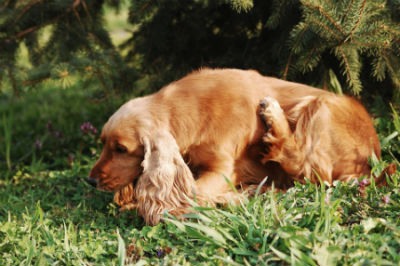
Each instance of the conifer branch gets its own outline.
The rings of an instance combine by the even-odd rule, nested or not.
[[[304,37],[306,34],[310,29],[310,24],[304,23],[299,23],[291,32],[292,39],[294,39],[294,41],[290,43],[291,49],[291,53],[298,54],[303,51],[303,43]]]
[[[81,26],[82,28],[83,26],[78,10],[77,12],[77,7],[76,9],[78,2],[79,4],[80,0],[75,0],[73,4],[72,10],[79,23]]]
[[[377,48],[377,47],[379,48],[380,47],[380,43],[376,43],[365,41],[352,40],[351,44],[357,47],[357,49],[365,48],[370,49]]]
[[[286,62],[285,68],[284,70],[282,79],[287,80],[287,78],[289,70],[290,64],[291,66],[292,58],[293,55],[292,50],[289,55],[287,63]]]
[[[387,69],[385,59],[386,61],[386,57],[383,53],[382,55],[374,59],[372,63],[373,67],[373,75],[378,81],[382,81],[385,79],[386,75],[386,71]]]
[[[345,33],[339,24],[326,12],[322,6],[318,5],[313,5],[310,3],[305,2],[307,1],[302,1],[303,5],[309,8],[317,11],[327,19],[343,36],[347,35]]]
[[[361,7],[359,12],[358,19],[352,29],[348,35],[348,37],[343,41],[346,42],[353,36],[354,32],[359,26],[361,22],[365,8],[366,2],[366,0],[364,0]]]
[[[34,6],[42,2],[44,0],[34,0],[32,1],[25,6],[22,10],[20,14],[15,18],[14,23],[15,24]]]
[[[353,50],[352,52],[355,53],[355,58],[351,58],[351,54],[350,54],[345,51],[346,50],[343,46],[339,46],[335,48],[335,50],[336,56],[341,59],[341,64],[344,69],[343,68],[343,73],[346,77],[346,79],[347,83],[351,86],[353,93],[357,95],[361,92],[362,89],[361,82],[359,79],[359,74],[360,68],[358,56],[358,52]]]
[[[309,71],[312,71],[314,69],[315,65],[317,65],[321,57],[319,52],[318,54],[317,52],[319,49],[314,47],[307,53],[305,55],[306,60],[304,62],[304,68],[306,68],[307,67]],[[316,58],[318,59],[313,59]]]
[[[86,3],[85,0],[75,0],[72,7],[75,17],[77,17],[79,23],[83,28],[83,24],[81,18],[77,9],[80,5],[82,6],[87,16],[90,20],[92,19]]]
[[[83,8],[85,11],[88,18],[92,20],[91,14],[90,14],[88,6],[85,0],[81,0],[81,5],[82,3]]]
[[[72,6],[65,11],[65,13],[59,15],[47,21],[42,24],[30,27],[6,39],[6,41],[11,42],[9,41],[20,39],[26,36],[26,35],[38,30],[46,26],[54,23],[58,21],[62,18],[66,16],[71,12],[73,12],[77,5],[81,4],[81,1],[79,0],[75,0]]]
[[[334,31],[325,24],[320,21],[317,20],[313,18],[311,18],[307,20],[309,21],[309,22],[314,24],[318,28],[320,28],[324,30],[324,31],[330,33],[327,35],[329,35],[333,36],[336,40],[336,41],[340,42],[342,40],[342,36],[341,36]],[[321,31],[320,29],[319,31]]]
[[[383,57],[385,59],[386,65],[388,72],[391,77],[394,84],[399,91],[400,88],[400,71],[393,66],[393,57],[389,57],[386,53]]]
[[[308,24],[306,27],[302,27],[302,24],[299,24],[296,28],[302,28],[299,36],[297,33],[297,37],[295,40],[295,44],[293,44],[291,45],[292,49],[290,49],[290,53],[289,54],[287,63],[286,63],[282,78],[286,80],[288,75],[289,69],[292,61],[292,57],[294,52],[294,49],[292,48],[298,47],[299,43],[301,43],[301,39],[302,40],[305,33],[308,29]],[[293,29],[292,32],[296,30],[297,29]]]
[[[13,40],[21,39],[22,38],[29,34],[38,30],[46,26],[54,23],[64,16],[65,15],[60,15],[55,18],[40,25],[33,26],[22,31],[8,38],[7,41],[10,42]]]
[[[351,8],[350,8],[352,5],[354,1],[355,0],[350,0],[347,6],[346,11],[343,16],[342,19],[342,21],[346,21],[346,19],[349,13]]]

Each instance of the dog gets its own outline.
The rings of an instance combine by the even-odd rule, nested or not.
[[[285,189],[291,187],[294,181],[304,182],[306,177],[313,182],[325,181],[331,184],[335,180],[347,181],[370,173],[369,157],[373,155],[380,157],[380,144],[370,116],[362,105],[352,97],[336,95],[327,91],[300,84],[263,76],[252,70],[224,69],[202,69],[168,85],[152,95],[133,99],[124,104],[109,119],[102,129],[101,138],[103,149],[87,180],[90,184],[101,190],[115,192],[114,201],[124,209],[136,209],[147,224],[153,225],[158,223],[165,212],[178,216],[188,211],[194,198],[201,204],[223,204],[238,200],[234,187],[244,189],[259,184],[268,176],[265,187],[274,183],[275,188]]]

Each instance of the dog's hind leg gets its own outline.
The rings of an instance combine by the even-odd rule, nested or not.
[[[259,114],[261,118],[264,122],[266,127],[266,131],[262,139],[266,147],[266,151],[263,154],[262,163],[266,163],[269,161],[274,161],[280,164],[284,171],[290,176],[296,179],[302,179],[303,169],[305,159],[305,155],[297,143],[295,136],[292,132],[285,114],[277,100],[271,97],[266,97],[260,101]]]
[[[312,97],[305,97],[286,115],[275,98],[265,97],[260,103],[259,113],[266,126],[266,131],[263,137],[263,141],[266,146],[266,151],[262,160],[263,163],[270,161],[278,162],[286,173],[294,179],[299,181],[303,181],[305,176],[313,182],[318,182],[318,179],[332,183],[332,167],[331,154],[326,149],[331,145],[331,139],[327,130],[330,118],[329,111],[323,99]],[[293,133],[290,127],[287,117],[296,121]]]

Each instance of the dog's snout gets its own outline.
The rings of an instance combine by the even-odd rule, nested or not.
[[[84,180],[89,184],[94,187],[97,187],[98,182],[97,181],[95,178],[89,177]]]

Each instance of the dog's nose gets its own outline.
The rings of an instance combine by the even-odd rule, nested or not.
[[[86,180],[87,183],[94,187],[97,187],[97,183],[98,183],[96,179],[91,177],[88,177]]]

